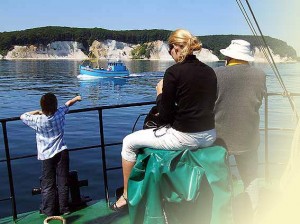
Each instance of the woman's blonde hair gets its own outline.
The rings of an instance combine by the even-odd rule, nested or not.
[[[184,61],[187,56],[193,54],[193,51],[200,51],[202,48],[202,44],[199,39],[195,36],[192,35],[189,31],[182,29],[178,29],[171,33],[171,34],[168,39],[169,46],[171,44],[181,47],[181,54],[180,54],[178,62],[180,62]]]

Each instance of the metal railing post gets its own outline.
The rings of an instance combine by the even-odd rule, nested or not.
[[[268,183],[269,180],[269,147],[268,140],[269,142],[268,133],[269,135],[268,126],[268,94],[266,94],[265,97],[265,112],[264,116],[265,124],[265,178]]]
[[[105,194],[106,202],[109,203],[109,199],[108,184],[107,172],[106,159],[105,145],[104,136],[103,119],[103,110],[101,109],[98,110],[99,119],[100,137],[101,146],[102,164],[103,171],[104,185],[104,190]]]
[[[6,122],[4,121],[0,122],[2,123],[3,136],[5,149],[6,159],[7,167],[9,182],[10,192],[10,196],[12,207],[13,219],[14,221],[17,220],[17,213],[15,196],[13,178],[12,176],[11,161],[9,149],[8,138],[7,133]]]

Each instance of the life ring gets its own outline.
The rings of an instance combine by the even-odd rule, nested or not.
[[[54,220],[58,220],[62,222],[64,224],[66,224],[66,221],[63,217],[59,216],[51,216],[47,217],[44,221],[44,224],[48,224],[50,222],[48,221]]]

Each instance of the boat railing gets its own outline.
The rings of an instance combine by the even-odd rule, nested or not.
[[[74,110],[69,111],[70,114],[75,113],[80,113],[94,111],[98,111],[99,128],[99,132],[100,144],[87,146],[76,148],[71,148],[67,149],[72,152],[73,151],[77,151],[89,149],[100,148],[101,150],[102,168],[104,189],[106,201],[108,202],[109,198],[108,183],[107,172],[113,170],[119,169],[122,167],[113,167],[107,168],[106,161],[106,147],[111,146],[117,145],[121,145],[123,142],[117,142],[106,144],[104,136],[103,115],[103,111],[106,110],[121,108],[136,107],[142,106],[151,105],[155,104],[155,102],[144,102],[140,103],[134,103],[118,105],[104,106],[90,108],[86,108]],[[10,196],[5,198],[0,198],[0,202],[10,200],[12,207],[12,215],[14,220],[18,219],[17,218],[17,210],[15,192],[15,188],[12,171],[11,161],[34,157],[36,157],[36,154],[31,154],[22,156],[10,157],[10,150],[8,138],[7,127],[7,123],[20,120],[20,117],[12,117],[10,118],[0,119],[2,127],[3,136],[5,153],[5,159],[1,159],[0,163],[6,163],[9,184]]]
[[[107,172],[112,170],[121,169],[121,167],[107,167],[106,162],[106,147],[111,146],[120,145],[123,143],[121,142],[105,143],[104,133],[103,118],[103,110],[109,110],[119,108],[137,107],[151,105],[155,104],[155,102],[143,102],[139,103],[134,103],[118,105],[104,106],[95,107],[72,110],[68,113],[81,113],[93,111],[98,111],[99,131],[100,144],[96,145],[90,145],[82,147],[74,148],[69,148],[69,151],[79,151],[88,149],[101,148],[101,153],[102,167],[105,198],[108,203],[109,199],[109,190]],[[7,123],[20,120],[20,117],[13,117],[9,118],[1,119],[0,120],[2,127],[4,145],[5,153],[5,159],[0,159],[0,163],[6,163],[9,184],[10,196],[5,198],[0,198],[0,203],[4,201],[11,201],[13,219],[16,220],[17,218],[17,210],[15,192],[15,188],[12,171],[11,161],[15,160],[19,160],[32,157],[36,157],[36,154],[25,155],[21,156],[11,157],[7,131]],[[265,118],[264,127],[260,131],[264,131],[265,139],[264,147],[265,153],[265,159],[264,163],[265,167],[265,177],[268,181],[269,175],[269,167],[270,163],[269,158],[269,148],[268,139],[269,131],[288,131],[288,130],[292,131],[294,129],[269,128],[268,115],[268,98],[271,96],[285,96],[281,93],[268,93],[264,100],[265,104]],[[300,96],[300,94],[296,93],[290,93],[291,96]]]
[[[270,129],[269,124],[269,97],[279,96],[283,97],[287,97],[288,96],[284,93],[280,93],[276,92],[278,93],[269,93],[265,96],[264,101],[264,128],[260,130],[264,131],[264,149],[265,157],[264,161],[265,171],[265,177],[266,181],[269,181],[270,179],[270,175],[269,173],[270,169],[270,165],[271,163],[269,159],[269,132],[272,131],[293,131],[296,129],[290,128],[284,128],[286,129],[275,127],[277,128],[271,127]],[[289,92],[288,94],[293,97],[295,96],[296,97],[300,96],[300,93],[293,93]]]

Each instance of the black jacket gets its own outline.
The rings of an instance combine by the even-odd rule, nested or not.
[[[191,133],[204,131],[212,129],[215,127],[214,116],[213,112],[216,99],[217,89],[217,81],[215,73],[213,69],[200,61],[193,55],[189,55],[182,63],[178,63],[168,68],[165,72],[163,86],[163,93],[157,96],[156,100],[160,117],[165,122],[171,124],[173,128],[179,131]]]

